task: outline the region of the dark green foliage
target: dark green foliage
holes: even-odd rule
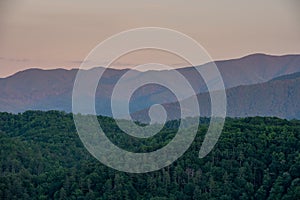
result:
[[[199,132],[193,144],[181,158],[171,165],[159,171],[145,174],[130,174],[116,171],[103,165],[91,156],[83,146],[76,132],[71,114],[54,111],[45,112],[31,111],[16,115],[5,113],[0,113],[0,143],[1,147],[0,160],[0,199],[117,199],[147,199],[155,200],[178,199],[182,200],[203,199],[300,199],[300,121],[295,120],[289,121],[276,118],[265,118],[259,117],[240,119],[227,119],[223,133],[215,148],[205,159],[198,159],[198,152],[207,127],[207,119],[199,128]],[[116,126],[114,120],[104,117],[98,117],[112,142],[133,152],[145,152],[162,147],[174,136],[178,122],[169,122],[160,134],[150,139],[141,141],[124,135]]]

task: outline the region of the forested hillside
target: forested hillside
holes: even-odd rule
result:
[[[171,165],[159,171],[145,174],[130,174],[116,171],[103,165],[89,154],[82,144],[76,132],[71,114],[55,111],[44,112],[36,111],[28,111],[17,115],[5,113],[0,113],[0,143],[1,147],[0,160],[0,199],[114,199],[142,199],[153,200],[176,199],[182,200],[199,199],[300,199],[300,121],[294,120],[284,120],[276,118],[258,117],[239,119],[227,119],[220,139],[212,152],[202,160],[197,157],[207,126],[208,119],[202,119],[196,139],[190,148],[181,158]],[[145,152],[160,148],[172,139],[178,125],[178,121],[169,122],[160,133],[152,138],[140,141],[122,134],[111,118],[99,117],[108,136],[113,142],[125,149],[136,152]]]

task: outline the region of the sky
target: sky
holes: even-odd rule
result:
[[[6,77],[18,71],[30,68],[41,68],[45,69],[60,68],[70,69],[79,67],[81,62],[94,47],[102,41],[119,32],[134,28],[153,26],[174,29],[190,36],[203,46],[214,60],[220,60],[236,58],[255,53],[262,53],[275,55],[294,54],[300,54],[300,1],[294,0],[190,0],[126,0],[21,0],[0,0],[0,77]],[[135,52],[123,57],[116,61],[114,67],[119,68],[126,68],[141,63],[154,62],[168,64],[181,67],[189,64],[176,56],[163,52],[146,50],[139,52]]]

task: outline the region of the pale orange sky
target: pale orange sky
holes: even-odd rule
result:
[[[215,60],[234,58],[254,53],[263,53],[275,55],[290,54],[300,54],[300,17],[299,13],[300,3],[296,0],[184,0],[126,0],[41,0],[0,0],[0,77],[4,77],[21,70],[34,67],[43,68],[77,68],[86,55],[99,43],[112,35],[128,29],[149,26],[155,26],[173,29],[189,35],[201,44]],[[181,60],[169,55],[145,51],[117,61],[119,67],[127,67],[133,64],[150,61],[181,63]]]

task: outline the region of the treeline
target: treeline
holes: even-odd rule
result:
[[[196,199],[287,199],[300,199],[300,121],[294,120],[285,120],[268,117],[258,117],[239,119],[226,119],[224,130],[217,144],[211,153],[203,159],[198,159],[198,153],[208,125],[209,119],[202,119],[197,136],[191,147],[184,155],[171,165],[159,171],[143,174],[132,174],[116,171],[105,166],[91,156],[83,146],[77,134],[71,114],[55,111],[44,112],[36,111],[30,111],[20,114],[0,113],[0,199],[101,199],[105,200],[134,199],[156,200],[173,199],[183,200]],[[168,122],[161,132],[150,139],[140,140],[123,134],[116,125],[113,119],[105,117],[99,117],[101,124],[109,137],[114,143],[123,148],[135,152],[143,152],[152,151],[165,145],[173,138],[178,126],[179,121]]]

